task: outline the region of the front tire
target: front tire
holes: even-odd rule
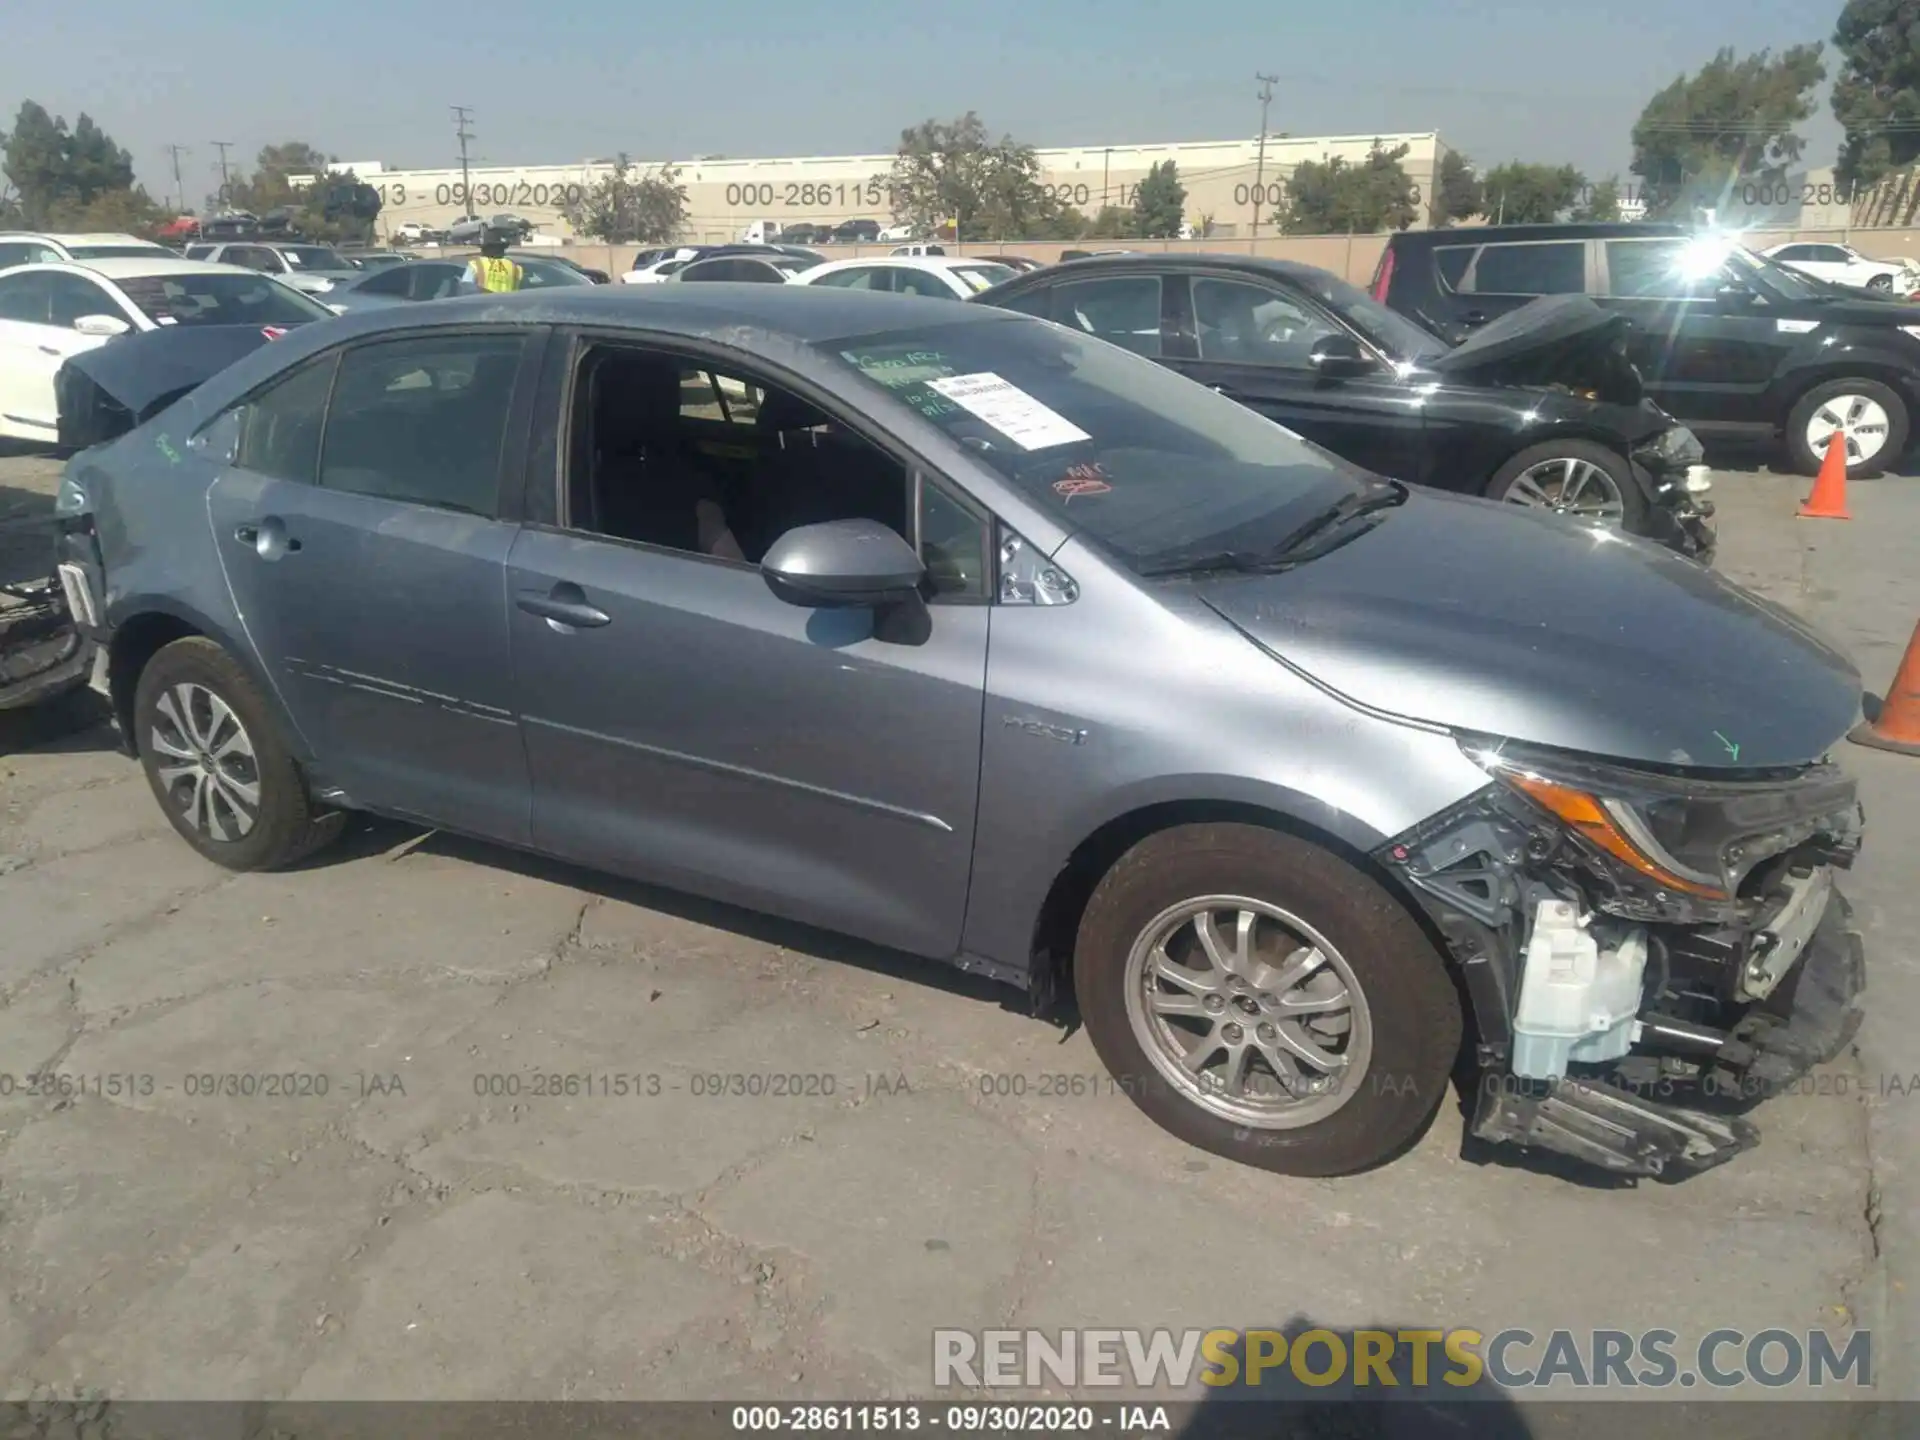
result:
[[[133,711],[133,739],[154,795],[177,832],[204,857],[232,871],[268,870],[291,864],[337,836],[346,821],[343,812],[316,813],[298,768],[282,740],[270,708],[240,665],[217,642],[190,636],[167,645],[151,656],[137,683]]]
[[[1873,477],[1904,455],[1909,435],[1909,414],[1905,403],[1895,391],[1876,380],[1845,377],[1813,387],[1790,411],[1784,437],[1792,465],[1802,474],[1817,475],[1835,432],[1843,433],[1849,479]]]
[[[1244,824],[1196,824],[1166,830],[1137,843],[1104,876],[1087,905],[1075,944],[1074,979],[1079,1007],[1095,1049],[1123,1088],[1162,1128],[1209,1152],[1278,1173],[1324,1177],[1369,1169],[1397,1154],[1418,1135],[1442,1099],[1462,1040],[1458,995],[1439,955],[1406,910],[1378,883],[1326,850],[1290,835]]]
[[[1536,444],[1514,455],[1495,472],[1484,492],[1489,499],[1545,509],[1619,527],[1631,534],[1645,533],[1647,503],[1627,458],[1592,441],[1569,439]]]

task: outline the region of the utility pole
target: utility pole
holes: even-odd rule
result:
[[[176,143],[170,143],[164,147],[170,154],[180,212],[184,213],[186,209],[183,183],[180,166],[180,160],[183,153],[187,153],[187,148]]]
[[[210,142],[219,152],[218,167],[222,177],[219,195],[222,206],[231,206],[230,175],[227,152],[233,142]]]
[[[470,107],[457,105],[450,107],[456,121],[456,134],[459,141],[462,179],[462,193],[465,216],[472,218],[474,214],[470,181],[469,142],[475,137],[468,127],[471,119]]]
[[[1255,78],[1262,83],[1258,97],[1261,102],[1261,118],[1258,145],[1258,156],[1253,201],[1253,210],[1251,238],[1257,241],[1260,223],[1260,211],[1264,201],[1264,158],[1268,127],[1268,113],[1273,91],[1272,87],[1279,77],[1257,73]]]

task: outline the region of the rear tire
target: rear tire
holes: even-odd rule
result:
[[[336,838],[345,825],[345,812],[316,812],[297,766],[282,739],[271,710],[241,666],[218,643],[196,635],[172,642],[155,653],[140,674],[134,698],[132,739],[156,799],[178,833],[205,858],[234,871],[269,870],[289,865]]]
[[[1799,473],[1817,476],[1836,425],[1847,433],[1848,478],[1872,478],[1904,456],[1909,436],[1909,414],[1904,400],[1892,389],[1879,381],[1861,378],[1841,378],[1814,387],[1793,406],[1786,423],[1784,437],[1790,461]]]
[[[1292,836],[1250,824],[1183,825],[1148,837],[1123,855],[1094,890],[1080,925],[1073,962],[1078,1005],[1094,1046],[1123,1089],[1148,1116],[1182,1140],[1235,1161],[1286,1174],[1323,1177],[1369,1169],[1396,1155],[1420,1133],[1445,1094],[1463,1034],[1458,994],[1442,960],[1408,912],[1378,883],[1326,850]]]
[[[1635,535],[1645,534],[1647,502],[1627,458],[1593,441],[1570,439],[1539,443],[1514,455],[1497,470],[1485,489],[1486,498],[1602,520]]]

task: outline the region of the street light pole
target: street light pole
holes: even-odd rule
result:
[[[468,144],[474,137],[468,127],[471,117],[470,107],[456,105],[450,107],[456,121],[456,132],[460,147],[462,182],[462,200],[466,218],[475,218],[470,180]]]
[[[1261,207],[1264,202],[1264,158],[1268,127],[1268,113],[1272,95],[1272,88],[1278,77],[1262,74],[1255,74],[1260,83],[1261,118],[1258,145],[1258,155],[1253,200],[1251,239],[1258,241]]]

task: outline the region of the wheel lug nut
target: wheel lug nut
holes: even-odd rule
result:
[[[1259,1038],[1264,1041],[1273,1041],[1276,1037],[1276,1031],[1274,1025],[1267,1023],[1262,1023],[1257,1028],[1256,1032]]]
[[[1224,1009],[1226,1003],[1223,998],[1217,995],[1210,995],[1204,998],[1204,1006],[1207,1010],[1216,1012]]]
[[[1230,1042],[1237,1042],[1241,1040],[1244,1032],[1238,1024],[1227,1024],[1223,1030],[1223,1037]]]

